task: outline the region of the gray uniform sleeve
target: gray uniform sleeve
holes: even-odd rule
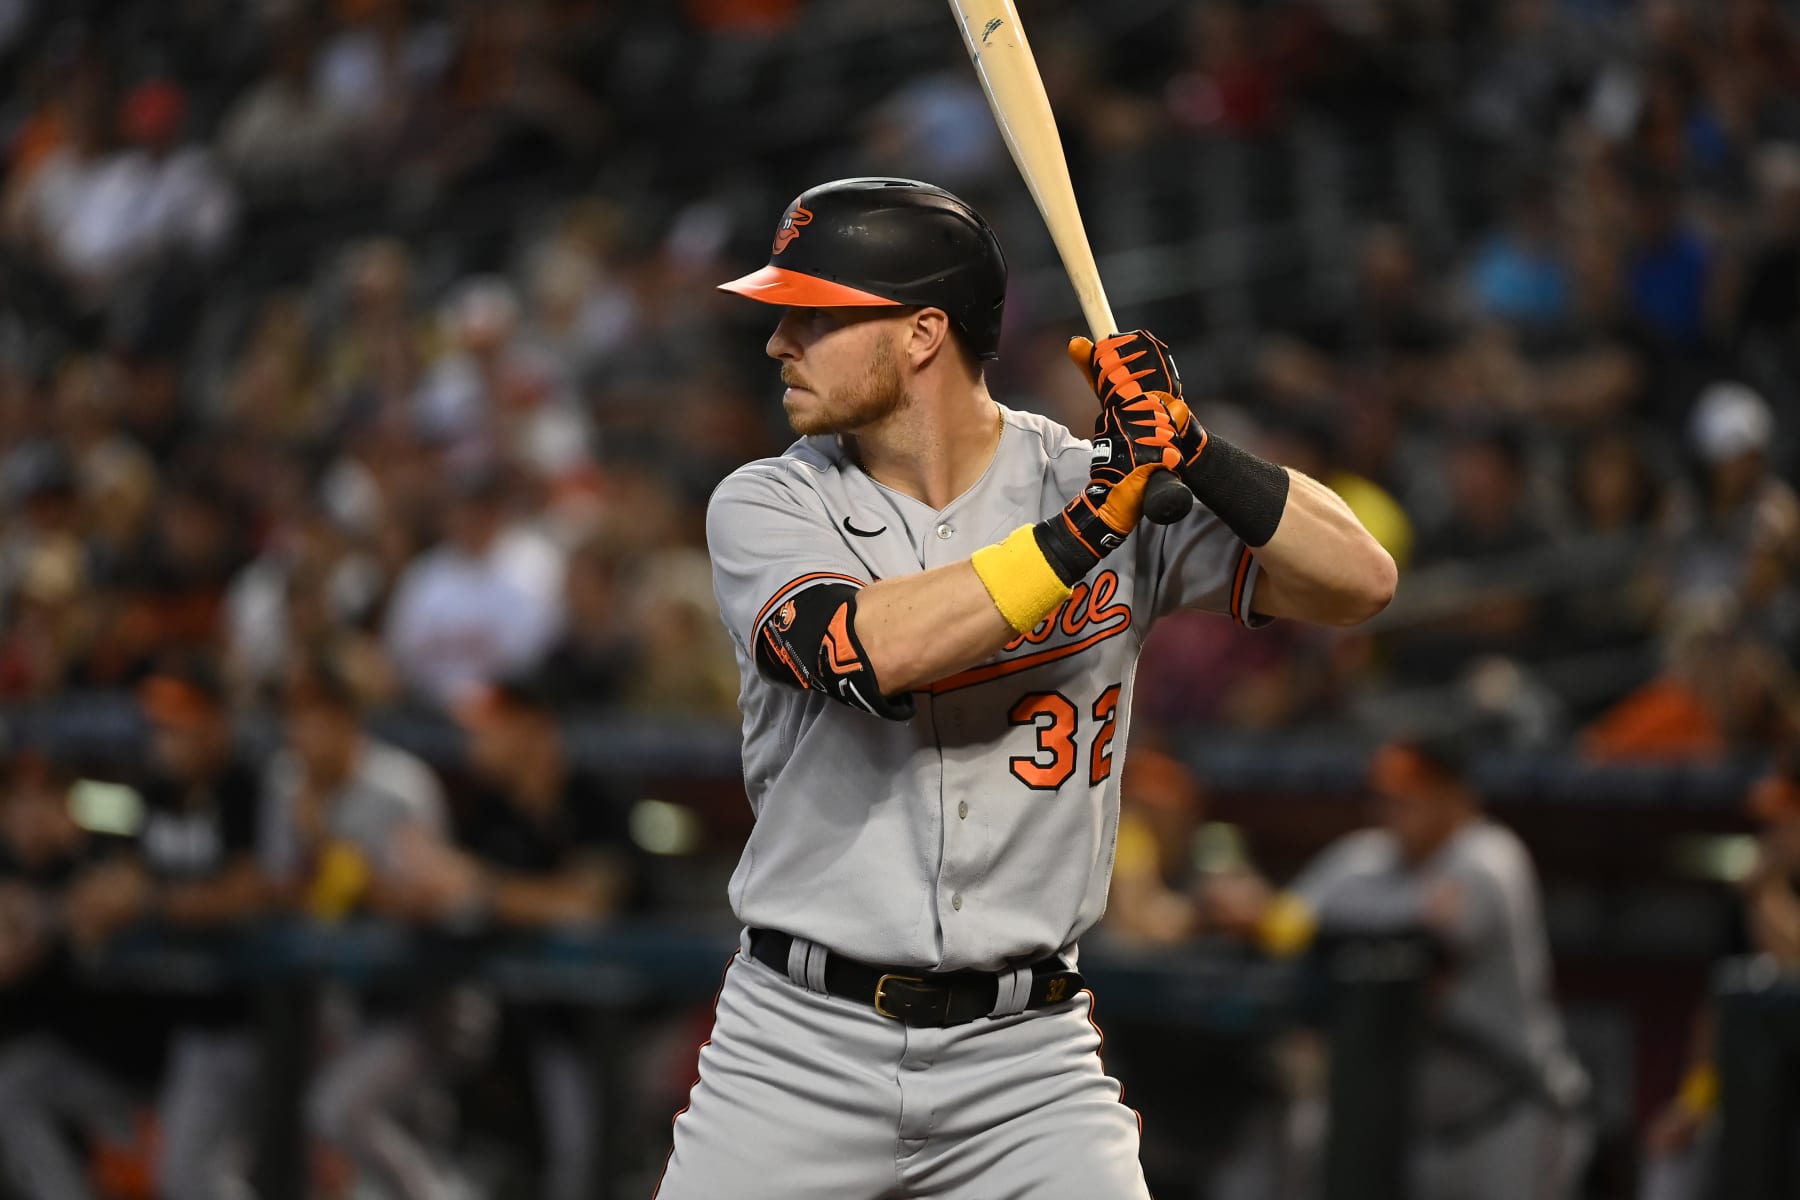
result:
[[[772,469],[755,466],[737,471],[717,487],[707,509],[707,538],[717,601],[730,635],[742,648],[754,647],[758,629],[770,616],[778,616],[783,605],[806,588],[832,582],[862,587],[871,581],[864,565],[849,551],[816,492],[794,486]]]
[[[1198,505],[1190,516],[1168,526],[1140,525],[1136,536],[1141,539],[1138,551],[1140,569],[1151,586],[1153,619],[1186,607],[1230,616],[1241,624],[1255,627],[1268,623],[1269,618],[1253,617],[1251,609],[1260,569],[1251,550],[1210,511]]]
[[[1392,848],[1380,831],[1366,830],[1348,835],[1329,846],[1305,867],[1289,888],[1312,909],[1323,929],[1373,932],[1400,929],[1419,924],[1423,909],[1421,888],[1411,876],[1397,870]]]

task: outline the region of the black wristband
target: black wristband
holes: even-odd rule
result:
[[[1288,499],[1291,480],[1286,470],[1216,436],[1209,436],[1202,454],[1182,468],[1181,476],[1197,499],[1220,518],[1249,548],[1262,547],[1275,535]]]
[[[1101,556],[1088,546],[1070,529],[1065,512],[1059,512],[1033,526],[1036,542],[1052,569],[1065,585],[1071,587],[1085,576],[1100,560]]]

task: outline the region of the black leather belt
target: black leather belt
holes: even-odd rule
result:
[[[825,991],[832,995],[872,1006],[878,1014],[913,1028],[940,1028],[963,1024],[991,1014],[998,995],[999,975],[975,970],[943,973],[867,964],[835,954],[827,954],[824,970]],[[1084,986],[1082,976],[1056,955],[1031,963],[1032,979],[1026,1009],[1036,1009],[1071,1000]],[[786,977],[793,936],[777,931],[753,928],[750,932],[751,956]]]

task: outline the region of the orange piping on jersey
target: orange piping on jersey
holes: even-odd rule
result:
[[[1248,615],[1242,611],[1243,592],[1248,575],[1248,569],[1253,556],[1250,548],[1246,545],[1240,554],[1233,585],[1230,604],[1230,616],[1240,624],[1248,624]]]
[[[752,624],[752,635],[761,628],[764,620],[780,599],[798,585],[818,579],[835,579],[849,582],[860,586],[867,586],[866,581],[857,577],[835,572],[812,572],[795,578],[782,585],[762,608]]]
[[[1126,631],[1131,625],[1127,609],[1127,619],[1122,623],[1099,630],[1082,640],[1015,658],[970,669],[941,679],[920,690],[936,695],[986,682],[1077,654]]]
[[[1091,988],[1082,989],[1088,996],[1088,1010],[1086,1014],[1089,1025],[1095,1030],[1100,1042],[1096,1049],[1096,1058],[1100,1061],[1103,1072],[1105,1071],[1103,1058],[1104,1040],[1104,1033],[1093,1016],[1095,997]],[[1141,1112],[1126,1104],[1123,1097],[1124,1087],[1123,1082],[1119,1081],[1120,1090],[1119,1101],[1136,1117],[1141,1140],[1143,1127],[1143,1120]]]
[[[688,1103],[671,1118],[672,1139],[671,1148],[665,1159],[665,1165],[658,1178],[656,1186],[652,1193],[651,1200],[655,1200],[660,1191],[673,1156],[673,1131],[676,1123],[682,1115],[686,1114],[692,1106],[693,1092],[698,1086],[701,1078],[696,1067],[697,1072],[695,1081],[690,1086]],[[721,998],[727,975],[732,964],[738,957],[741,951],[734,951],[728,960],[725,968],[721,976],[721,982],[715,996],[712,1007],[714,1025],[716,1026],[718,1005]],[[701,1053],[711,1042],[710,1031],[707,1039],[702,1043],[700,1049]]]

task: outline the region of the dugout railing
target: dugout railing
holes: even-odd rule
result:
[[[598,1092],[603,1174],[593,1182],[593,1200],[626,1196],[646,1155],[627,1145],[630,1094],[626,1048],[646,1020],[707,1002],[735,943],[728,928],[650,922],[572,929],[527,937],[426,932],[369,920],[333,925],[274,921],[232,934],[182,935],[147,926],[127,931],[88,966],[94,986],[183,995],[240,987],[256,993],[262,1073],[254,1178],[260,1200],[303,1200],[309,1193],[312,1156],[304,1119],[305,1088],[315,1063],[317,997],[327,981],[363,987],[401,982],[424,989],[456,982],[477,982],[502,1001],[574,1003],[586,1014],[583,1049]],[[1150,1020],[1171,1027],[1203,1028],[1216,1036],[1263,1040],[1302,1026],[1317,1029],[1328,1048],[1327,1131],[1314,1194],[1322,1200],[1406,1200],[1414,1118],[1411,1067],[1430,1030],[1427,985],[1441,960],[1428,940],[1413,933],[1333,938],[1304,959],[1278,962],[1194,947],[1135,952],[1106,945],[1083,953],[1081,965],[1103,1020]],[[1722,1105],[1714,1194],[1741,1200],[1784,1200],[1794,1194],[1795,1123],[1800,1104],[1800,976],[1780,971],[1768,958],[1741,958],[1722,963],[1713,981]]]
[[[333,981],[356,988],[404,983],[421,991],[455,982],[477,982],[503,1001],[573,1003],[586,1013],[584,1051],[599,1096],[601,1160],[608,1167],[592,1188],[593,1200],[621,1197],[636,1156],[624,1142],[629,1115],[625,1048],[644,1019],[706,1002],[734,945],[729,930],[653,923],[588,927],[528,937],[423,932],[381,922],[355,921],[336,925],[275,921],[231,934],[185,935],[146,926],[127,931],[89,965],[93,986],[176,995],[240,988],[256,994],[262,1069],[254,1178],[259,1200],[303,1200],[309,1194],[312,1157],[304,1118],[306,1086],[315,1063],[317,1002],[322,984]],[[1084,953],[1081,964],[1103,1019],[1135,1019],[1205,1029],[1223,1037],[1266,1038],[1303,1023],[1321,1029],[1330,1052],[1329,1131],[1321,1166],[1321,1200],[1393,1200],[1403,1197],[1410,1112],[1409,1064],[1419,1042],[1425,987],[1434,957],[1414,935],[1340,939],[1307,960],[1278,962],[1194,949],[1140,953],[1105,948]]]

